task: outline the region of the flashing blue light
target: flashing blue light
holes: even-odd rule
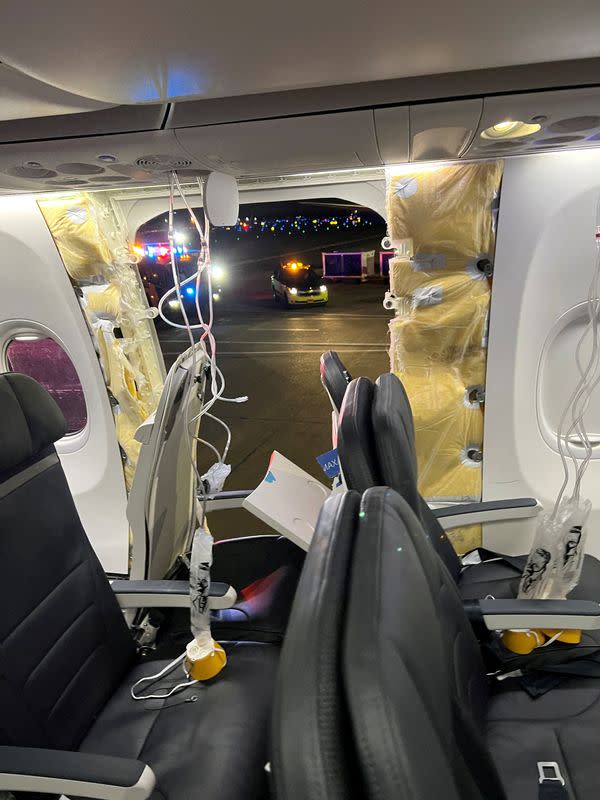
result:
[[[195,292],[194,288],[190,286],[186,287],[185,291],[188,296],[193,296]]]
[[[146,247],[148,257],[152,258],[155,257],[156,253],[156,248],[153,246],[147,246],[147,249]]]

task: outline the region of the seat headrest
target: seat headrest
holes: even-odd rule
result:
[[[347,387],[351,380],[351,376],[338,355],[336,351],[327,351],[320,356],[320,369],[321,381],[328,394],[335,408],[339,413]]]
[[[386,373],[378,378],[374,388],[372,407],[372,423],[374,446],[381,483],[390,486],[407,501],[414,512],[420,517],[435,548],[453,577],[457,578],[462,568],[461,562],[439,522],[418,492],[418,469],[416,451],[414,423],[410,403],[404,387],[400,380],[393,373]]]
[[[377,459],[374,447],[374,440],[371,418],[374,387],[367,377],[360,377],[351,381],[347,388],[340,412],[338,427],[338,452],[344,478],[348,488],[363,492],[369,488],[380,484]]]
[[[55,401],[41,385],[28,376],[16,373],[0,374],[0,472],[11,470],[34,457],[65,435],[67,428],[65,418]]]
[[[400,380],[393,373],[385,373],[378,378],[375,385],[372,407],[372,420],[374,436],[374,445],[378,460],[382,482],[400,493],[418,515],[420,500],[417,489],[418,477],[414,426],[411,407],[404,387]]]

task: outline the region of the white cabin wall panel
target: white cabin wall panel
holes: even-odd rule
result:
[[[594,241],[596,206],[600,192],[600,150],[590,150],[538,155],[506,161],[502,188],[492,296],[486,392],[483,499],[493,500],[519,496],[536,496],[545,508],[551,508],[564,477],[560,458],[544,439],[538,419],[538,371],[545,342],[560,316],[586,299],[596,257],[596,246]],[[525,552],[530,547],[533,525],[524,537],[522,525],[507,526],[485,526],[484,545],[491,549],[515,553]],[[593,505],[587,551],[600,557],[600,460],[590,462],[583,485],[583,494],[591,499]],[[550,365],[554,371],[564,369],[565,380],[574,381],[573,352],[569,363]],[[597,393],[592,403],[600,403]]]
[[[126,517],[126,495],[121,460],[116,438],[113,419],[102,373],[78,302],[52,238],[34,198],[29,195],[10,198],[0,198],[0,270],[3,290],[0,294],[0,323],[5,334],[9,327],[8,320],[22,320],[40,324],[53,332],[74,363],[85,394],[88,418],[87,434],[72,440],[67,438],[58,443],[57,448],[78,511],[87,534],[106,571],[124,575],[128,570],[128,525]]]

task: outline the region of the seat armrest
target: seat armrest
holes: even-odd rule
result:
[[[255,490],[229,490],[207,495],[206,500],[206,512],[234,509],[243,507],[243,501]],[[197,499],[202,502],[203,498],[200,494]]]
[[[157,783],[152,769],[140,760],[68,751],[22,747],[0,746],[0,791],[37,793],[95,798],[99,800],[147,800],[151,795]]]
[[[584,600],[550,600],[492,599],[484,599],[466,603],[465,608],[468,617],[473,623],[482,621],[488,630],[550,629],[555,630],[600,630],[600,603]]]
[[[454,528],[474,524],[505,521],[536,517],[542,507],[536,499],[527,497],[462,504],[435,508],[431,509],[445,531]]]
[[[186,608],[190,606],[190,586],[188,581],[154,580],[115,580],[110,584],[121,608],[125,609],[138,608]],[[233,607],[237,599],[237,592],[229,584],[220,582],[211,582],[209,590],[209,606],[211,610],[221,610]]]

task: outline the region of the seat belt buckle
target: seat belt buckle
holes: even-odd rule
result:
[[[561,773],[559,766],[557,762],[537,762],[539,781],[540,785],[552,782],[557,782],[564,786],[565,786],[565,781]]]

